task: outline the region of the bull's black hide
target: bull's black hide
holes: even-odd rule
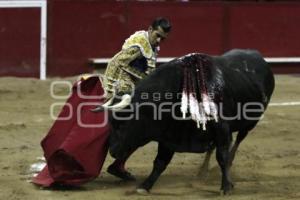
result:
[[[220,56],[211,56],[200,54],[193,54],[180,58],[174,60],[161,66],[154,72],[138,84],[134,92],[131,104],[121,112],[112,112],[110,121],[112,126],[112,130],[110,140],[110,152],[114,157],[121,158],[126,156],[137,148],[146,144],[150,141],[157,141],[159,144],[157,157],[154,162],[153,171],[149,176],[139,187],[144,189],[150,190],[154,183],[167,166],[175,152],[207,152],[216,146],[216,156],[222,172],[222,177],[221,190],[225,193],[229,192],[233,187],[228,172],[236,150],[239,144],[244,138],[250,130],[254,128],[269,103],[274,87],[274,77],[269,67],[259,52],[252,50],[232,50]],[[209,121],[205,132],[202,128],[197,128],[195,122],[191,120],[183,120],[173,119],[172,110],[179,119],[181,115],[180,107],[183,78],[183,67],[188,64],[193,68],[193,60],[199,56],[210,64],[205,67],[205,82],[209,90],[214,96],[213,98],[219,109],[218,122],[213,121]],[[231,150],[232,132],[238,132],[237,141]],[[124,117],[132,116],[132,119],[122,120],[115,116]],[[159,117],[155,111],[162,114]]]

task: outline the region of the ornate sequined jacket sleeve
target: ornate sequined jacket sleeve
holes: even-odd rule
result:
[[[131,47],[127,49],[124,49],[118,53],[119,54],[115,57],[114,58],[113,63],[119,67],[124,71],[125,71],[136,78],[141,79],[145,78],[146,74],[139,71],[133,67],[129,65],[129,63],[138,58],[142,56],[142,54],[139,48],[137,47]]]

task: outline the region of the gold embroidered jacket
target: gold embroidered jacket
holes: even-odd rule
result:
[[[103,82],[104,88],[109,96],[106,97],[110,98],[116,91],[121,92],[131,92],[135,84],[140,80],[144,78],[151,72],[155,69],[157,50],[152,48],[149,42],[148,35],[147,31],[138,31],[129,37],[122,46],[122,50],[115,55],[110,61],[106,69],[104,78]]]

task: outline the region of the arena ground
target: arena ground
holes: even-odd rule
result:
[[[39,142],[46,134],[53,122],[49,113],[50,107],[52,103],[65,101],[53,99],[50,94],[50,84],[55,80],[74,81],[76,77],[62,79],[54,78],[43,81],[35,79],[26,79],[7,77],[0,79],[0,191],[0,199],[6,200],[27,199],[34,200],[39,199],[44,200],[61,199],[84,200],[101,199],[128,199],[132,200],[147,199],[221,199],[244,200],[257,199],[272,200],[283,199],[287,200],[300,199],[300,139],[299,135],[300,125],[300,105],[288,106],[275,106],[269,107],[263,119],[241,145],[232,169],[232,175],[235,185],[235,189],[229,197],[219,196],[220,178],[220,171],[214,157],[211,163],[208,177],[204,181],[197,176],[199,166],[204,158],[204,154],[176,154],[170,165],[160,178],[148,196],[141,196],[134,193],[136,184],[142,181],[150,172],[156,151],[156,143],[151,143],[136,152],[127,163],[128,169],[138,177],[137,183],[124,183],[106,173],[106,167],[111,163],[112,158],[108,156],[100,176],[95,180],[76,189],[68,190],[56,190],[42,189],[29,183],[32,175],[30,168],[32,164],[38,162],[37,157],[41,157],[43,153]],[[300,76],[294,75],[277,75],[276,80],[276,88],[271,102],[300,102]],[[55,94],[68,94],[68,88],[62,85],[55,88]]]

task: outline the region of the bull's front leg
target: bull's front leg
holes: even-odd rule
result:
[[[166,168],[167,166],[170,162],[174,154],[174,151],[172,151],[165,146],[163,144],[159,143],[158,148],[158,152],[155,160],[154,161],[153,168],[151,173],[143,183],[137,188],[137,192],[141,194],[145,194],[149,193],[150,190],[161,174]]]
[[[225,123],[223,123],[217,128],[216,133],[216,158],[221,169],[222,174],[221,189],[221,194],[227,194],[231,192],[233,188],[233,185],[230,176],[230,171],[229,173],[230,167],[230,146],[232,138],[231,133],[229,129],[229,125]]]

